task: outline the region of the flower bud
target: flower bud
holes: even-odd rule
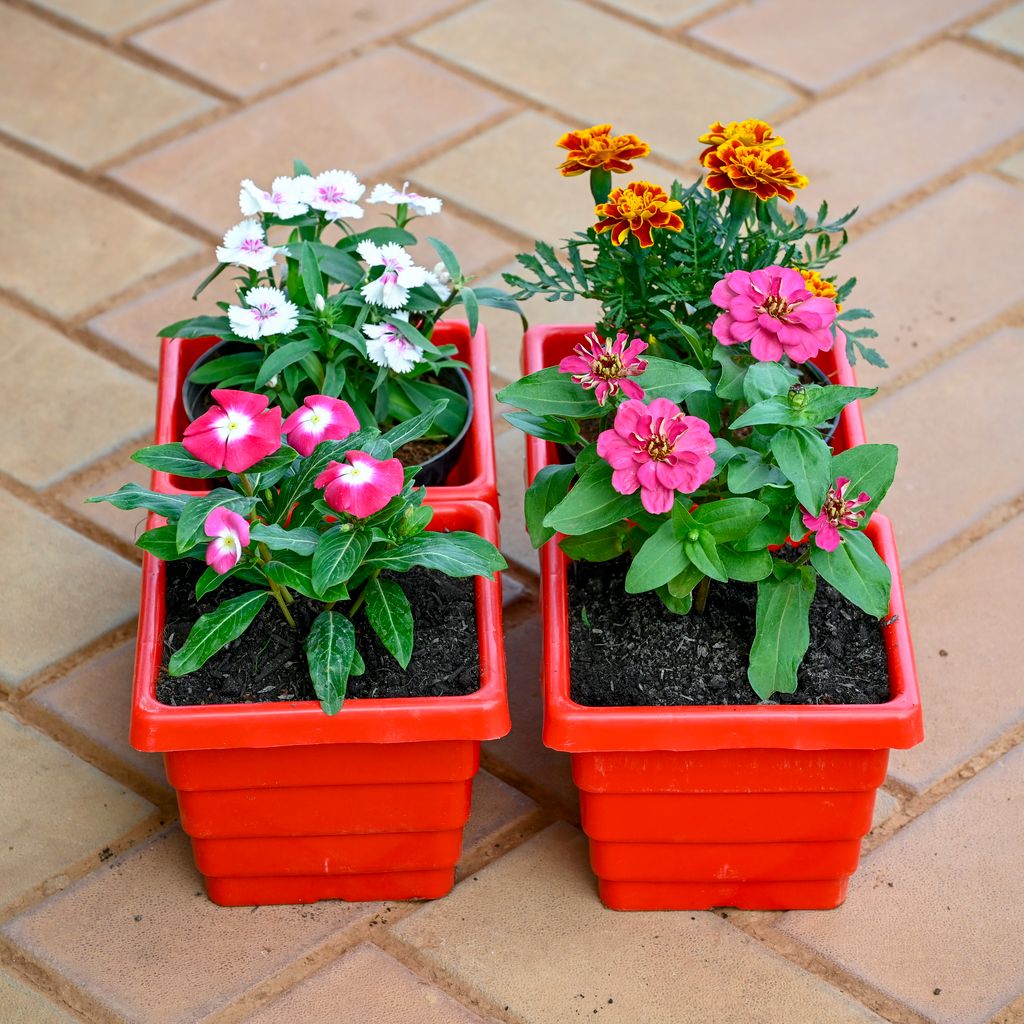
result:
[[[687,540],[693,543],[698,542],[700,536],[699,531],[695,530],[691,530],[687,535]]]
[[[326,303],[323,295],[317,294],[314,299],[314,306],[318,312],[324,312],[326,305]]]
[[[788,398],[790,406],[795,409],[803,408],[807,404],[808,397],[802,384],[797,382],[789,389]]]

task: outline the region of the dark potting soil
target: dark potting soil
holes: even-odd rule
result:
[[[184,643],[195,620],[227,598],[245,592],[246,586],[231,579],[196,603],[194,587],[205,566],[192,559],[168,563],[163,662],[156,695],[162,703],[174,706],[316,700],[302,644],[321,606],[298,595],[291,609],[297,628],[287,625],[276,602],[271,598],[245,632],[194,673],[174,678],[166,674],[168,659]],[[366,674],[349,679],[347,697],[463,696],[480,689],[474,580],[454,579],[430,570],[416,569],[392,577],[399,581],[412,605],[415,625],[413,654],[408,668],[403,670],[375,636],[362,611],[355,619],[357,647],[366,664]]]
[[[430,459],[434,457],[447,448],[451,442],[450,440],[434,440],[418,439],[402,446],[395,454],[405,468],[423,465]]]
[[[888,671],[881,625],[819,578],[809,617],[810,645],[798,673],[798,685],[794,694],[777,694],[763,703],[746,680],[748,659],[755,632],[756,584],[712,583],[704,613],[681,616],[668,612],[654,593],[629,595],[623,587],[629,560],[622,558],[606,563],[572,562],[568,575],[571,693],[574,702],[588,706],[650,706],[752,704],[869,704],[889,701]]]

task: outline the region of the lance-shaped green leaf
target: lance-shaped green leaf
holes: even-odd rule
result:
[[[297,255],[300,263],[300,271],[307,300],[312,304],[317,296],[321,296],[325,294],[321,270],[318,260],[318,252],[307,242],[303,242],[298,247]]]
[[[181,676],[194,671],[200,667],[227,644],[242,634],[260,611],[270,596],[267,591],[252,591],[224,601],[212,612],[202,615],[194,624],[184,645],[172,655],[168,664],[168,675]]]
[[[252,541],[263,544],[271,551],[293,551],[301,555],[312,555],[321,536],[313,528],[299,528],[285,529],[276,524],[255,523],[251,528],[250,535]]]
[[[218,386],[221,382],[240,375],[248,375],[254,377],[263,361],[264,356],[260,351],[237,353],[213,359],[196,366],[189,372],[188,380],[195,384],[214,384]]]
[[[233,333],[227,316],[204,315],[179,321],[161,328],[156,334],[162,338],[202,338],[212,336],[223,338],[233,337]]]
[[[210,565],[202,574],[195,586],[195,596],[197,601],[202,599],[207,594],[219,588],[222,584],[235,575],[236,567],[224,573],[218,572]]]
[[[288,342],[274,351],[266,358],[259,370],[255,383],[257,388],[262,388],[275,376],[287,367],[302,360],[311,353],[316,351],[318,347],[316,342],[310,339]]]
[[[434,237],[428,237],[427,240],[435,250],[440,258],[447,272],[454,282],[462,279],[462,271],[458,260],[455,254],[449,246],[441,240]]]
[[[771,574],[773,567],[773,560],[769,552],[765,550],[746,552],[739,552],[726,545],[719,545],[718,552],[730,580],[734,580],[742,582],[757,582],[766,578]]]
[[[737,494],[749,493],[767,486],[784,486],[787,482],[785,476],[774,466],[767,462],[759,452],[745,447],[736,447],[733,457],[727,464],[726,477],[729,490]]]
[[[831,461],[831,480],[843,477],[850,480],[845,496],[852,500],[865,491],[871,500],[863,507],[865,524],[884,498],[892,483],[898,460],[898,450],[894,444],[862,444],[833,457]],[[820,509],[820,505],[811,510],[816,513]]]
[[[413,614],[407,597],[400,585],[394,580],[382,579],[378,576],[370,579],[366,585],[366,613],[368,621],[386,649],[390,652],[403,669],[407,668],[412,655],[414,635]]]
[[[320,271],[333,281],[341,282],[351,287],[357,286],[363,281],[365,273],[360,263],[346,252],[333,246],[315,242],[308,241],[303,244],[315,255]]]
[[[127,483],[111,494],[86,498],[87,503],[107,502],[122,510],[146,509],[169,519],[176,519],[182,509],[189,499],[189,495],[163,494],[146,489],[134,483]]]
[[[630,517],[643,508],[638,494],[625,495],[615,491],[612,485],[612,469],[605,461],[599,460],[591,464],[561,502],[546,515],[544,525],[567,535],[588,533]]]
[[[169,524],[145,531],[136,539],[135,545],[164,561],[172,561],[187,557],[193,557],[203,550],[204,545],[197,545],[186,552],[179,552],[176,543],[177,524]]]
[[[727,582],[728,575],[719,553],[716,542],[709,530],[701,529],[690,532],[683,543],[683,548],[686,555],[691,562],[706,575],[721,582]]]
[[[845,597],[871,616],[882,618],[888,613],[891,585],[891,573],[866,535],[858,531],[841,530],[842,541],[834,551],[829,552],[819,548],[812,542],[811,563],[820,575]]]
[[[798,501],[806,508],[815,512],[821,508],[831,481],[831,452],[818,430],[806,427],[784,427],[771,438],[770,447],[779,467],[792,484]]]
[[[851,402],[873,396],[877,392],[877,388],[870,388],[834,385],[820,387],[811,387],[804,389],[808,399],[802,410],[805,425],[821,424],[830,420]]]
[[[547,441],[564,444],[573,444],[580,441],[580,436],[573,421],[551,416],[540,416],[524,412],[504,413],[505,420],[525,433]]]
[[[658,357],[648,357],[648,366],[645,372],[632,379],[644,389],[644,401],[649,402],[655,398],[664,398],[676,403],[681,402],[696,392],[711,391],[711,384],[699,370],[685,363]]]
[[[180,511],[178,519],[176,541],[179,552],[184,552],[193,546],[202,537],[204,524],[210,512],[219,507],[225,507],[242,516],[248,515],[258,502],[257,498],[244,496],[223,488],[219,488],[204,496],[191,498]]]
[[[315,620],[306,639],[305,647],[310,677],[324,712],[331,716],[339,712],[343,704],[356,653],[354,626],[344,615],[335,611],[324,611]]]
[[[396,451],[404,445],[425,435],[438,417],[448,405],[448,399],[440,399],[432,404],[427,410],[412,417],[400,423],[382,435],[382,439]]]
[[[440,384],[433,384],[422,379],[412,380],[402,378],[397,381],[398,390],[422,413],[435,408],[438,402],[443,400],[446,404],[433,413],[438,430],[452,437],[457,436],[466,423],[469,412],[469,404],[465,397]]]
[[[427,532],[406,539],[393,549],[370,553],[364,564],[400,572],[416,567],[435,569],[451,577],[460,578],[478,575],[490,578],[496,572],[507,568],[506,561],[492,544],[478,535],[462,531],[454,531],[449,533]]]
[[[344,529],[336,526],[321,537],[312,559],[312,585],[317,592],[324,593],[337,584],[347,582],[360,564],[370,545],[370,537],[364,530]]]
[[[557,367],[549,367],[524,377],[501,390],[496,397],[500,402],[539,416],[563,416],[577,419],[599,417],[603,411],[591,392],[586,390],[572,380],[571,376],[560,372]]]
[[[701,527],[709,531],[716,542],[728,542],[745,538],[765,517],[769,511],[768,505],[755,499],[739,497],[733,497],[700,505],[692,514],[693,521]],[[685,530],[685,526],[681,524],[676,529],[681,532]]]
[[[149,446],[139,450],[131,456],[132,460],[150,468],[167,473],[185,477],[198,479],[211,478],[225,475],[225,470],[212,467],[192,456],[180,442]]]
[[[755,636],[751,649],[747,680],[762,699],[767,699],[775,692],[793,693],[797,686],[797,672],[809,644],[808,617],[816,586],[814,572],[807,566],[797,568],[780,566],[781,575],[772,575],[758,583]]]
[[[458,299],[465,308],[468,326],[471,336],[476,334],[479,321],[479,301],[473,289],[465,286],[458,294]]]
[[[245,472],[249,476],[266,474],[288,466],[299,457],[298,451],[283,443],[277,451],[256,463]]]
[[[534,548],[539,548],[554,535],[555,530],[544,523],[546,515],[564,499],[575,476],[575,467],[571,465],[550,465],[544,467],[538,472],[524,494],[524,513],[528,534]]]
[[[559,545],[569,559],[596,562],[608,561],[624,553],[627,528],[619,524],[615,524],[596,531],[573,537],[564,537]]]
[[[666,584],[681,573],[691,563],[684,550],[684,545],[675,534],[673,521],[668,518],[643,544],[631,562],[625,581],[626,593],[639,593],[655,589]]]

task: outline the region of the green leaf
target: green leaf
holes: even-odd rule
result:
[[[296,460],[299,456],[298,451],[283,443],[278,450],[252,466],[245,472],[251,476],[258,475],[271,472],[287,466]]]
[[[191,556],[197,549],[185,552],[179,552],[175,541],[177,529],[176,525],[170,524],[151,529],[141,534],[135,541],[136,546],[164,561],[172,561]]]
[[[773,560],[771,554],[766,550],[743,552],[736,551],[729,547],[723,545],[717,549],[730,580],[735,580],[743,582],[758,582],[771,574],[773,566]]]
[[[366,585],[366,612],[368,621],[384,646],[403,669],[407,668],[412,655],[414,634],[413,615],[408,599],[400,585],[394,580],[372,577]]]
[[[799,428],[785,427],[772,436],[770,443],[771,450],[781,470],[793,485],[797,500],[806,508],[815,512],[821,508],[831,481],[831,452],[817,429],[805,427]]]
[[[128,510],[143,508],[170,519],[176,519],[182,508],[189,500],[189,495],[177,495],[163,494],[146,489],[134,483],[123,484],[117,491],[106,495],[89,497],[85,503],[107,502],[119,509]]]
[[[287,343],[271,353],[263,363],[257,376],[255,384],[257,388],[263,388],[273,377],[292,364],[299,362],[311,353],[317,350],[317,343],[310,339]]]
[[[612,469],[606,462],[600,460],[590,465],[562,501],[545,516],[544,525],[567,535],[588,533],[630,517],[642,508],[638,494],[626,495],[618,493],[612,486]]]
[[[301,528],[285,529],[278,525],[257,523],[250,528],[251,541],[263,544],[271,551],[289,550],[301,555],[313,555],[320,537],[316,530],[309,528]]]
[[[563,416],[575,419],[597,418],[603,411],[593,395],[571,379],[570,375],[561,373],[557,367],[549,367],[519,379],[497,393],[498,401],[538,416]]]
[[[678,575],[668,582],[666,588],[670,595],[678,600],[688,597],[700,581],[705,578],[705,574],[690,562]]]
[[[447,244],[440,240],[434,237],[428,237],[428,241],[437,253],[453,281],[459,281],[462,277],[462,271],[457,258],[455,254]]]
[[[594,562],[608,561],[622,554],[625,549],[626,530],[618,523],[587,534],[563,538],[559,546],[569,559]]]
[[[632,379],[644,389],[644,400],[648,403],[655,398],[665,398],[677,404],[696,392],[711,391],[711,385],[705,376],[696,368],[685,363],[657,357],[648,357],[648,369],[642,374]]]
[[[736,430],[750,426],[773,424],[785,424],[800,425],[802,421],[801,414],[790,403],[789,398],[776,396],[760,401],[750,407],[730,424],[730,430]]]
[[[188,380],[195,384],[218,384],[232,377],[244,374],[255,376],[264,358],[262,352],[255,351],[234,354],[217,358],[195,366],[188,375]]]
[[[253,591],[224,601],[212,612],[202,615],[194,624],[184,645],[172,655],[168,664],[168,674],[176,677],[195,671],[227,644],[242,634],[260,611],[270,596],[268,591]]]
[[[370,536],[364,531],[334,527],[321,537],[312,559],[312,587],[319,593],[326,593],[332,586],[347,582],[358,567],[370,546]]]
[[[580,441],[580,436],[573,421],[551,416],[539,416],[525,412],[504,413],[505,420],[525,433],[547,441],[570,445]]]
[[[576,474],[575,465],[550,465],[542,468],[537,474],[525,493],[524,502],[524,512],[527,529],[533,548],[539,548],[554,535],[555,530],[544,523],[546,515],[564,499]]]
[[[213,336],[221,338],[230,338],[234,336],[227,316],[204,315],[179,321],[164,327],[157,332],[157,336],[163,338],[180,338],[184,339],[203,338]]]
[[[786,484],[786,479],[778,469],[765,461],[761,454],[748,448],[737,447],[733,458],[729,461],[726,472],[727,485],[730,491],[737,494],[743,494],[758,490],[767,485],[776,486]]]
[[[378,246],[393,242],[403,246],[412,246],[417,244],[417,238],[409,232],[395,227],[382,226],[368,229],[362,232],[344,237],[337,244],[337,248],[344,250],[355,250],[360,243],[365,240],[371,241]]]
[[[427,410],[400,423],[381,436],[396,451],[405,444],[425,435],[438,417],[448,405],[448,399],[440,399],[432,404]]]
[[[877,388],[854,387],[834,385],[817,388],[810,387],[805,389],[808,399],[802,410],[803,423],[809,426],[826,422],[830,420],[851,402],[873,396],[877,392]]]
[[[866,514],[863,521],[865,525],[890,488],[897,467],[898,450],[894,444],[862,444],[832,457],[830,471],[832,480],[842,477],[850,479],[846,494],[848,498],[853,498],[865,491],[871,499],[863,508]],[[820,505],[811,510],[817,512]]]
[[[793,693],[797,686],[797,672],[809,644],[808,617],[816,586],[815,574],[809,567],[804,566],[779,575],[772,575],[758,583],[755,635],[750,654],[748,679],[756,693],[764,700],[776,692]]]
[[[257,498],[244,496],[223,488],[219,488],[204,496],[191,498],[180,511],[177,526],[176,542],[179,552],[185,552],[203,537],[203,528],[207,517],[216,508],[225,507],[242,516],[247,516],[258,502]]]
[[[721,582],[727,582],[728,575],[720,555],[714,538],[708,530],[698,530],[698,535],[695,541],[687,539],[683,544],[683,548],[688,559],[702,572],[706,575]]]
[[[747,371],[736,361],[729,347],[717,344],[712,354],[714,359],[721,368],[721,374],[715,390],[717,396],[728,401],[736,401],[744,396],[744,383]]]
[[[317,242],[308,241],[303,244],[315,256],[320,272],[332,280],[347,285],[351,288],[361,284],[365,276],[364,270],[358,261],[352,256],[336,247]]]
[[[437,570],[449,576],[459,578],[478,575],[491,578],[495,572],[508,568],[506,561],[491,543],[478,535],[461,531],[454,531],[449,533],[427,532],[406,539],[393,549],[370,554],[364,564],[402,572],[417,566]]]
[[[465,397],[442,385],[429,383],[423,380],[414,380],[400,379],[397,383],[402,392],[422,414],[437,407],[434,417],[438,429],[450,437],[456,436],[462,429],[469,413],[468,403]],[[440,401],[447,403],[437,408]]]
[[[459,293],[459,297],[465,309],[469,331],[471,336],[476,334],[479,322],[479,303],[476,295],[473,289],[468,287],[462,289]]]
[[[726,542],[738,540],[749,535],[753,529],[769,513],[769,507],[764,503],[750,498],[734,497],[701,505],[693,513],[693,519],[701,527],[708,530],[717,543]]]
[[[626,593],[639,593],[655,589],[666,584],[681,573],[691,563],[684,550],[684,546],[676,536],[673,522],[670,518],[664,522],[643,544],[632,560],[625,581]]]
[[[306,639],[305,647],[309,672],[316,693],[326,714],[333,715],[340,711],[346,694],[348,681],[356,654],[354,626],[344,615],[335,611],[324,611],[315,620]]]
[[[191,478],[204,479],[225,476],[225,470],[212,467],[193,457],[179,441],[167,444],[150,446],[138,450],[131,456],[132,460],[150,468],[170,474]]]
[[[786,396],[793,385],[799,382],[798,376],[777,362],[758,362],[749,367],[743,383],[743,395],[748,405],[752,406],[772,396]]]
[[[203,573],[195,585],[195,596],[197,601],[201,600],[205,595],[215,590],[223,583],[234,575],[236,567],[224,573],[218,573],[211,565]]]
[[[842,541],[833,552],[825,551],[812,542],[811,563],[820,575],[845,597],[871,616],[882,619],[888,613],[891,585],[891,573],[867,536],[858,531],[842,530]]]

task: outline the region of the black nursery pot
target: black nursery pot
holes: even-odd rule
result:
[[[418,486],[438,486],[443,485],[458,462],[472,422],[474,411],[474,403],[471,385],[463,370],[448,368],[437,377],[440,383],[463,396],[468,404],[466,420],[458,434],[439,452],[420,464],[414,480]],[[211,396],[214,384],[196,384],[191,379],[191,372],[215,359],[247,351],[248,347],[234,341],[221,341],[197,359],[182,386],[182,399],[184,410],[190,422],[200,417],[214,404]]]

